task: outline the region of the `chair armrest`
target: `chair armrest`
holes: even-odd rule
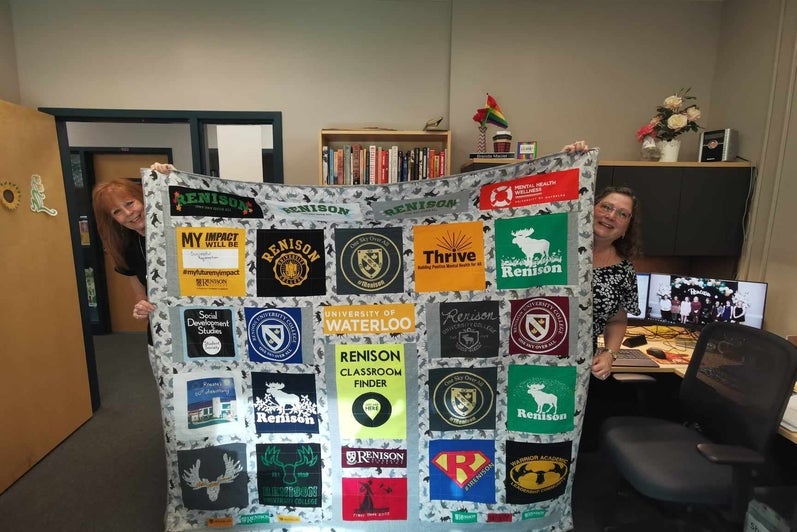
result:
[[[728,465],[759,465],[765,463],[765,457],[759,453],[749,448],[737,445],[726,445],[711,443],[699,443],[696,448],[705,458],[714,463]]]

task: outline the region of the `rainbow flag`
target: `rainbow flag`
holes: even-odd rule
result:
[[[485,123],[490,123],[499,127],[504,128],[508,128],[508,122],[496,100],[487,93],[486,114]]]

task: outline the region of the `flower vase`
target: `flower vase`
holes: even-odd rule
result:
[[[680,140],[676,139],[671,140],[661,140],[656,143],[660,153],[659,162],[677,162],[680,148]]]
[[[486,153],[486,136],[487,126],[479,126],[479,135],[477,145],[477,153]]]

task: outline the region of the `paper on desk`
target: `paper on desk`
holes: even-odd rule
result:
[[[797,431],[797,394],[792,394],[792,395],[787,405],[781,424],[788,430],[793,431]]]

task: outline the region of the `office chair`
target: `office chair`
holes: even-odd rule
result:
[[[687,506],[686,515],[698,516],[697,508],[709,510],[705,515],[721,518],[710,527],[714,530],[718,521],[740,529],[752,491],[754,476],[763,468],[770,443],[775,436],[797,374],[797,347],[776,335],[743,325],[715,322],[703,328],[679,391],[679,400],[689,423],[685,424],[645,417],[611,417],[601,427],[601,449],[619,477],[648,499]],[[608,512],[613,513],[610,501]]]

